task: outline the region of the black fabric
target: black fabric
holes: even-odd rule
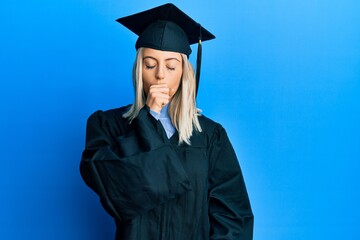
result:
[[[137,49],[141,47],[151,48],[164,51],[170,51],[182,53],[187,54],[188,58],[192,51],[190,47],[188,39],[185,33],[179,26],[174,23],[170,21],[159,20],[153,23],[142,32],[137,41],[135,47]]]
[[[190,44],[198,43],[200,35],[202,41],[210,40],[216,37],[183,12],[173,4],[168,3],[145,11],[128,16],[120,18],[116,20],[123,25],[139,36],[136,45],[136,50],[140,47],[149,47],[160,50],[178,52],[183,53],[189,56],[191,52]]]
[[[191,146],[184,144],[179,146],[177,132],[169,140],[161,124],[153,118],[145,107],[130,125],[122,116],[127,107],[123,108],[106,111],[97,111],[89,117],[87,125],[86,143],[80,166],[81,175],[88,186],[98,194],[105,209],[115,220],[117,228],[116,239],[137,240],[206,240],[210,239],[247,240],[252,239],[253,227],[253,217],[248,196],[238,161],[224,129],[218,124],[203,116],[199,120],[204,132],[192,134],[191,140]]]

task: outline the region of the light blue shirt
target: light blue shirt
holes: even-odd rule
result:
[[[167,104],[161,109],[160,113],[154,111],[150,109],[150,113],[156,120],[160,120],[161,123],[165,130],[167,137],[170,138],[175,132],[175,128],[172,123],[169,115],[168,110],[169,104]]]

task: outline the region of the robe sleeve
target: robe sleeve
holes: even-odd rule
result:
[[[210,161],[211,159],[209,182],[209,211],[211,227],[211,240],[231,240],[235,239],[244,240],[251,240],[253,237],[253,226],[254,220],[247,192],[240,167],[236,155],[225,131],[220,125],[216,130],[211,140],[211,144],[209,150]]]
[[[166,143],[157,130],[155,122],[144,107],[132,123],[134,130],[126,135],[114,136],[112,129],[103,112],[99,111],[90,116],[87,123],[86,142],[80,165],[80,172],[85,183],[99,195],[102,204],[107,212],[115,218],[121,221],[128,221],[185,192],[190,190],[190,183],[180,161],[176,155],[170,143]]]

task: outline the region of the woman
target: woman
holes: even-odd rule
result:
[[[133,71],[135,94],[135,102],[131,105],[106,111],[97,111],[89,117],[87,125],[86,145],[82,157],[80,168],[83,179],[99,196],[102,204],[106,210],[115,220],[117,229],[115,239],[138,240],[163,239],[169,240],[236,239],[252,239],[253,231],[253,216],[241,171],[234,151],[223,127],[219,124],[198,113],[195,100],[198,83],[195,79],[194,72],[188,59],[191,49],[189,45],[193,42],[191,32],[200,30],[203,39],[213,39],[213,35],[191,19],[172,4],[165,5],[117,20],[139,35],[136,45],[137,53]]]

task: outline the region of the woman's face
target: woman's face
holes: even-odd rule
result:
[[[142,75],[144,90],[147,96],[151,85],[166,84],[169,89],[170,97],[174,95],[178,89],[181,81],[182,73],[182,58],[180,53],[167,51],[162,51],[149,48],[144,48],[143,53]]]

